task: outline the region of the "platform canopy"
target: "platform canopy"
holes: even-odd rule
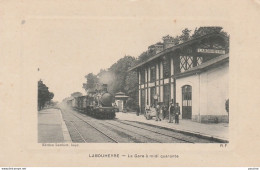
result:
[[[117,100],[126,100],[130,97],[128,96],[126,96],[125,93],[121,92],[117,92],[119,93],[116,93],[115,98]]]

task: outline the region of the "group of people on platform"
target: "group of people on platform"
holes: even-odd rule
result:
[[[169,123],[173,123],[173,118],[175,119],[175,123],[178,124],[179,124],[179,122],[180,108],[179,103],[175,103],[175,105],[172,101],[169,106],[168,108],[165,104],[161,104],[161,105],[158,103],[154,104],[156,105],[147,106],[146,109],[152,110],[150,109],[155,109],[156,113],[156,117],[155,121],[161,121],[160,115],[162,112],[162,119],[165,119],[168,112],[169,114]]]

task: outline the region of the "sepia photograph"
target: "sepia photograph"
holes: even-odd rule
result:
[[[89,33],[83,34],[85,39],[65,38],[67,42],[78,44],[67,49],[69,53],[73,53],[72,58],[78,58],[77,62],[67,62],[68,66],[77,68],[77,70],[67,70],[74,74],[65,77],[66,72],[61,70],[58,76],[56,72],[57,79],[52,79],[52,74],[45,76],[40,72],[45,72],[46,66],[49,62],[43,61],[38,69],[38,73],[42,76],[38,82],[38,143],[68,142],[79,143],[228,143],[229,121],[229,35],[222,26],[201,26],[193,28],[172,28],[172,30],[181,30],[178,32],[159,30],[150,31],[151,34],[143,35],[137,33],[124,41],[124,48],[117,44],[122,39],[114,39],[118,32],[112,31],[109,36],[102,32],[94,37],[88,39]],[[115,59],[109,67],[98,58],[99,53],[88,57],[88,50],[99,51],[102,47],[104,42],[116,42],[109,44],[108,52],[99,55],[114,55]],[[50,44],[56,36],[49,36],[58,31],[51,28],[47,35],[50,48],[44,50],[56,52],[52,54],[55,59],[61,49]],[[66,87],[62,88],[50,86],[58,79],[62,83],[73,84],[74,88]],[[144,36],[146,40],[138,50],[130,46]],[[112,26],[108,24],[109,28],[126,30],[128,25],[120,25]],[[60,37],[57,41],[61,41],[67,36],[60,31]],[[153,35],[163,35],[160,39],[154,41]],[[72,80],[81,77],[86,79],[81,82]],[[77,36],[79,32],[72,32],[72,36]],[[146,41],[151,43],[145,48]],[[60,60],[67,59],[63,55]],[[138,55],[127,54],[131,52]],[[126,53],[122,56],[116,54]],[[95,68],[91,66],[96,63]],[[88,60],[93,59],[93,63]]]
[[[260,0],[245,1],[241,0],[159,0],[40,0],[36,1],[30,0],[0,0],[0,138],[0,165],[12,170],[16,167],[24,170],[28,167],[235,167],[240,166],[250,170],[258,170],[260,161],[259,128],[259,89],[260,85],[259,62],[259,54],[260,38],[259,34]]]

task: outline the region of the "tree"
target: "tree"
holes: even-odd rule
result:
[[[108,86],[108,92],[112,93],[114,95],[118,92],[120,91],[125,92],[127,96],[128,95],[133,98],[137,98],[136,97],[138,93],[138,89],[136,88],[138,84],[137,75],[135,72],[128,72],[128,69],[133,66],[137,61],[137,59],[131,56],[126,56],[120,59],[109,68],[107,69],[101,69],[99,73],[95,76],[92,72],[84,77],[87,79],[87,82],[83,84],[83,88],[87,90],[91,88],[95,88],[96,83],[103,84],[107,84]]]
[[[53,92],[49,92],[48,97],[48,101],[52,100],[54,96],[54,93]]]
[[[138,77],[136,72],[132,71],[130,73],[129,71],[126,77],[125,83],[125,87],[124,89],[127,94],[130,98],[127,101],[127,107],[133,110],[136,110],[136,108],[138,104]]]
[[[227,99],[225,103],[225,108],[228,114],[229,114],[229,99]]]
[[[182,29],[182,35],[179,36],[179,40],[182,42],[185,42],[191,39],[190,32],[192,31],[187,28],[186,27],[183,31]]]
[[[144,61],[145,61],[151,57],[152,56],[147,53],[147,52],[143,52],[142,54],[138,56],[138,61],[137,59],[136,64],[140,63]]]
[[[221,34],[227,37],[225,40],[225,44],[226,44],[225,48],[226,48],[228,52],[229,50],[229,35],[228,33],[224,31],[222,27],[198,27],[200,28],[196,28],[192,36],[190,37],[194,38],[198,38],[197,37],[212,33],[216,32]]]
[[[178,45],[180,42],[180,36],[177,36],[173,37],[173,39],[174,45]]]
[[[49,93],[48,87],[44,84],[42,80],[39,80],[38,83],[38,110],[44,109],[43,108],[46,102],[51,101],[53,99],[54,95],[54,93],[50,92]]]
[[[86,83],[83,83],[83,87],[86,91],[90,89],[94,89],[96,85],[98,82],[98,80],[97,75],[92,74],[94,73],[90,73],[88,74],[84,77],[88,80],[87,81]]]
[[[80,92],[75,92],[70,95],[73,97],[78,97],[84,95]]]
[[[110,84],[112,87],[112,93],[116,94],[115,93],[120,91],[124,91],[126,92],[127,95],[128,93],[128,91],[126,91],[125,90],[126,84],[126,79],[128,72],[127,72],[129,68],[133,66],[136,61],[136,59],[134,57],[130,56],[125,56],[125,57],[118,60],[117,63],[113,64],[108,70],[112,72],[113,73],[115,77],[115,81],[114,81]]]
[[[136,72],[132,71],[130,72],[128,72],[126,76],[125,83],[125,85],[124,89],[129,96],[134,99],[137,99],[138,93],[138,77]]]
[[[197,38],[197,37],[212,33],[217,32],[222,32],[220,31],[224,28],[220,27],[198,27],[200,28],[196,28],[192,36],[192,38]]]
[[[136,111],[137,109],[138,104],[137,104],[136,100],[130,97],[129,99],[128,97],[128,101],[127,99],[125,106],[128,112],[129,111]]]

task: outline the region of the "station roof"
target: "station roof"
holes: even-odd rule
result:
[[[205,71],[212,68],[215,68],[220,65],[224,63],[229,61],[229,53],[227,54],[225,54],[212,59],[207,61],[207,62],[202,63],[202,64],[185,71],[181,73],[179,73],[173,76],[176,78],[179,78],[188,76]]]
[[[128,98],[130,96],[126,96],[125,93],[121,92],[117,92],[119,93],[116,93],[115,98],[119,99],[120,98]]]
[[[168,48],[153,56],[147,60],[134,66],[127,71],[131,71],[134,70],[145,64],[150,62],[151,61],[156,59],[170,52],[172,52],[176,50],[184,47],[191,44],[201,40],[207,38],[215,36],[219,36],[225,39],[226,39],[228,38],[224,35],[218,32],[214,32],[214,33],[207,34],[190,40],[185,42],[172,47]]]
[[[117,95],[124,95],[126,94],[122,92],[118,92],[118,93],[115,94]]]
[[[124,96],[118,95],[120,96],[115,96],[115,98],[129,98],[129,96],[123,95]]]

